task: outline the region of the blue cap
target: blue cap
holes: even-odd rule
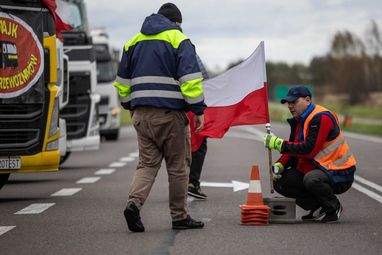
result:
[[[312,95],[308,88],[304,86],[297,86],[289,89],[289,90],[286,97],[282,99],[281,98],[281,103],[283,104],[287,102],[292,102],[296,101],[299,97],[308,97],[306,96],[312,97]]]

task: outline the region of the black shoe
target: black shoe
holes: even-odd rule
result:
[[[193,184],[189,184],[188,189],[188,195],[189,195],[198,199],[205,200],[207,197],[207,195],[202,192],[200,186],[199,187],[195,187]]]
[[[321,207],[318,207],[318,208],[310,210],[309,214],[302,216],[302,220],[305,221],[316,221],[320,220],[324,217],[326,213],[324,211]]]
[[[202,228],[204,227],[204,223],[202,221],[198,221],[193,219],[188,215],[186,216],[188,217],[182,220],[174,221],[172,223],[172,228],[175,229],[180,229],[178,230],[185,229],[189,229]]]
[[[124,209],[124,214],[126,221],[128,225],[129,230],[133,232],[143,232],[146,230],[145,229],[141,220],[139,210],[133,201],[129,201],[125,210]]]
[[[326,213],[325,217],[320,221],[323,223],[334,223],[338,221],[340,217],[343,212],[343,208],[341,204],[339,202],[336,210],[330,213]]]

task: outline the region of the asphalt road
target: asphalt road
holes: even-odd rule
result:
[[[382,139],[349,134],[347,139],[358,161],[357,178],[352,189],[340,196],[345,211],[338,224],[305,223],[299,220],[293,224],[270,224],[266,226],[240,226],[240,205],[245,203],[247,196],[247,190],[233,192],[233,187],[202,187],[209,199],[202,201],[188,199],[190,213],[192,217],[204,220],[206,224],[205,229],[177,231],[171,230],[171,220],[168,207],[168,191],[167,176],[164,166],[160,171],[148,199],[141,212],[142,219],[147,231],[143,233],[132,233],[128,231],[122,212],[126,204],[128,188],[136,166],[138,153],[134,130],[125,127],[118,142],[103,142],[99,151],[73,153],[58,173],[26,174],[14,174],[0,192],[0,254],[168,254],[374,254],[379,254],[382,248],[382,155],[381,151]],[[261,183],[264,197],[273,197],[279,195],[270,193],[268,170],[268,155],[262,144],[262,134],[265,130],[264,126],[234,128],[222,139],[209,139],[207,156],[202,176],[204,183],[221,183],[227,186],[232,180],[248,183],[251,166],[255,164],[260,167]],[[288,131],[287,126],[274,124],[272,132],[282,137],[287,137]],[[297,209],[297,219],[305,212]],[[273,153],[274,161],[279,154]]]

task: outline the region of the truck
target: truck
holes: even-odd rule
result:
[[[58,171],[60,159],[60,152],[58,147],[59,135],[59,107],[60,89],[57,85],[57,55],[55,22],[54,18],[47,8],[40,1],[32,0],[28,1],[2,0],[0,4],[0,41],[1,46],[0,59],[0,178],[0,189],[7,181],[10,174],[52,171]]]
[[[100,99],[100,95],[96,93],[97,77],[96,62],[94,48],[90,34],[85,4],[83,0],[61,0],[65,8],[67,8],[70,22],[74,29],[67,31],[63,31],[64,52],[69,58],[69,102],[64,108],[60,110],[60,115],[66,122],[67,141],[66,142],[66,154],[60,158],[61,165],[67,160],[72,151],[98,150],[100,146],[99,121],[98,118],[98,106]]]
[[[113,85],[116,77],[119,55],[119,51],[112,46],[110,42],[109,36],[104,28],[94,28],[91,32],[95,49],[97,72],[97,86],[96,91],[101,97],[99,105],[100,136],[108,140],[118,140],[120,129],[120,113],[118,91]]]

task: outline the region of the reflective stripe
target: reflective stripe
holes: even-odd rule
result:
[[[340,166],[345,163],[352,154],[353,153],[349,150],[343,157],[331,163],[336,166]]]
[[[269,147],[271,137],[273,137],[271,135],[267,135],[266,138],[266,143],[265,144],[269,145],[266,147]]]
[[[119,85],[128,85],[132,82],[131,81],[130,79],[127,79],[117,76],[115,81],[119,83],[121,84]]]
[[[202,94],[201,96],[194,98],[190,99],[192,98],[188,98],[186,97],[184,98],[187,103],[191,104],[195,104],[203,101],[204,99],[204,95]]]
[[[248,189],[248,193],[260,193],[262,192],[261,188],[261,184],[260,180],[250,180]]]
[[[140,77],[134,78],[131,80],[131,84],[134,85],[145,83],[152,83],[165,84],[178,85],[179,83],[174,78],[158,76],[144,76]]]
[[[131,93],[130,95],[123,97],[120,98],[120,101],[124,103],[126,103],[130,101],[131,99]]]
[[[346,141],[344,139],[342,136],[338,141],[332,144],[319,152],[314,158],[316,160],[317,160],[330,153],[335,150]]]
[[[151,97],[171,98],[174,99],[184,99],[181,93],[177,91],[173,91],[153,90],[144,90],[142,91],[137,91],[133,92],[128,96],[121,99],[122,102],[127,102],[131,100],[136,98]]]
[[[179,83],[182,84],[185,82],[199,78],[203,78],[202,73],[200,72],[196,72],[198,73],[193,73],[182,76],[179,80]]]

